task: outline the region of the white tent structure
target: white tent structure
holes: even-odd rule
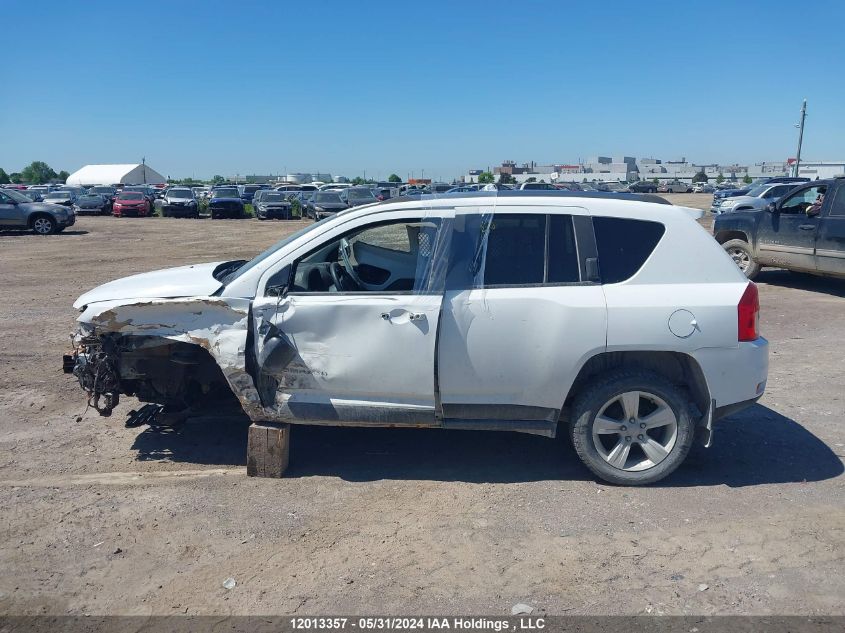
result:
[[[103,165],[86,165],[69,176],[66,181],[67,185],[87,186],[94,185],[137,184],[158,184],[166,182],[166,178],[145,164],[107,164]]]

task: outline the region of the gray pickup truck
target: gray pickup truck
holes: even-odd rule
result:
[[[714,235],[749,279],[753,279],[763,267],[774,267],[824,276],[845,278],[845,175],[831,179],[813,181],[797,187],[784,197],[762,209],[738,211],[717,216],[714,225]]]
[[[45,235],[57,233],[74,224],[76,220],[76,213],[72,207],[44,202],[34,202],[29,198],[13,190],[5,189],[0,189],[0,230],[31,230],[38,234]]]

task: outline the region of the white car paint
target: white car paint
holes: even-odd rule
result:
[[[702,212],[661,204],[600,197],[552,197],[527,194],[499,199],[488,195],[389,202],[350,209],[287,239],[280,248],[245,268],[245,272],[224,286],[210,275],[218,262],[137,275],[106,284],[83,295],[74,305],[82,310],[78,340],[94,332],[157,337],[199,345],[210,353],[252,419],[315,424],[450,426],[461,428],[495,428],[551,434],[580,371],[592,359],[606,352],[672,352],[694,360],[705,381],[707,425],[718,408],[752,402],[761,395],[767,376],[767,342],[762,338],[746,343],[737,342],[737,303],[749,284],[726,253],[694,220]],[[387,220],[436,219],[442,227],[431,256],[435,264],[448,253],[449,227],[468,214],[505,212],[641,219],[663,224],[666,232],[637,274],[622,282],[429,291],[418,293],[339,293],[270,295],[269,289],[282,272],[305,254],[356,229]],[[248,369],[247,358],[253,353],[268,369],[257,378]],[[279,340],[289,347],[289,357],[278,355]],[[276,366],[266,359],[285,357]]]

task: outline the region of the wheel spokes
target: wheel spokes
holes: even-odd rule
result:
[[[608,455],[607,459],[608,463],[617,468],[624,469],[626,463],[630,452],[631,444],[620,438],[620,439]]]
[[[594,429],[597,434],[617,434],[621,433],[621,422],[601,415],[598,415],[594,423]]]
[[[619,398],[624,412],[625,419],[626,421],[639,418],[639,410],[640,392],[636,391],[623,393]]]
[[[651,429],[666,426],[675,423],[676,421],[675,415],[669,407],[661,404],[654,412],[640,419],[639,422],[646,424],[645,429]]]
[[[638,442],[647,458],[655,464],[659,463],[668,456],[669,453],[665,447],[650,437],[646,436],[645,440]]]

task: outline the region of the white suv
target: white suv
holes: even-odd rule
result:
[[[713,420],[754,403],[763,393],[767,379],[768,343],[758,335],[758,293],[717,243],[695,221],[700,211],[608,194],[493,192],[451,195],[369,205],[344,211],[291,235],[250,261],[200,264],[137,275],[100,286],[78,298],[78,352],[65,360],[101,413],[110,414],[121,392],[174,409],[209,407],[217,396],[232,391],[251,420],[302,424],[433,427],[450,429],[505,430],[554,436],[560,426],[568,430],[580,459],[600,478],[617,484],[646,484],[668,475],[684,460],[696,436],[709,446]]]

